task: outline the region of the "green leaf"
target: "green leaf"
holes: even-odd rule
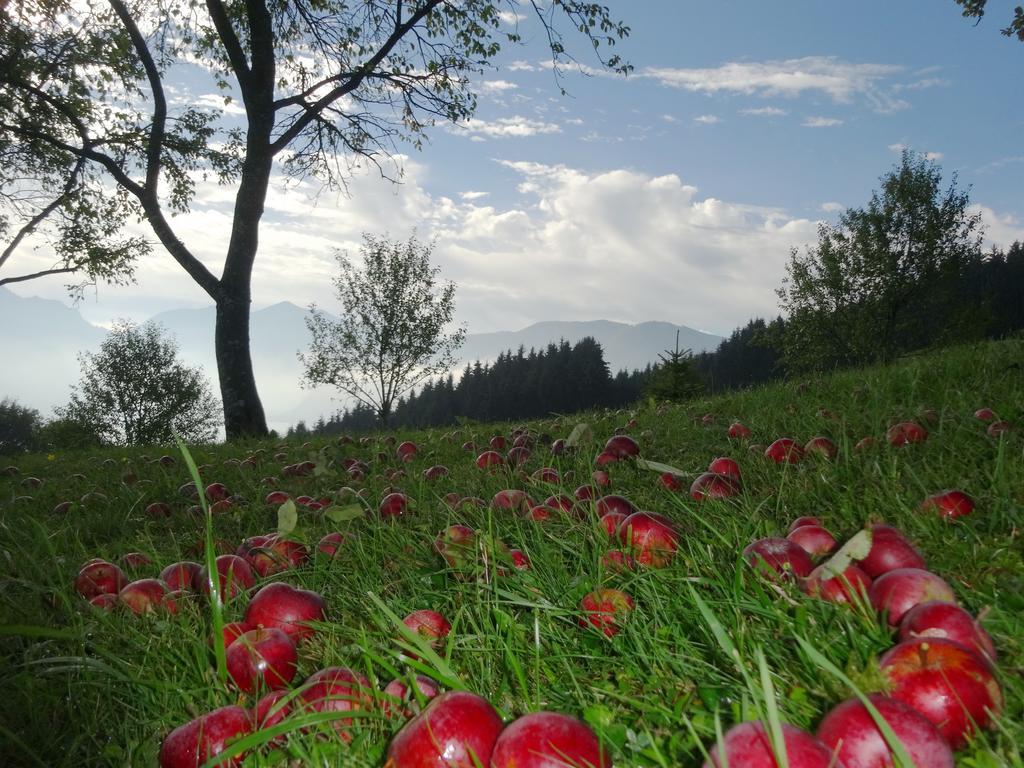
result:
[[[353,520],[358,519],[364,516],[364,511],[360,505],[356,504],[341,507],[337,506],[331,506],[324,511],[325,516],[330,520],[336,523],[340,523]]]
[[[696,473],[685,471],[670,465],[637,457],[635,462],[639,467],[663,473],[670,473],[674,475],[685,477],[695,475]]]
[[[565,442],[566,447],[573,447],[580,443],[590,443],[593,439],[593,433],[589,425],[585,423],[581,423],[576,425]]]
[[[849,567],[852,562],[861,560],[867,557],[871,549],[872,543],[872,532],[868,529],[864,529],[853,536],[827,561],[823,565],[823,579],[837,577]]]
[[[296,527],[298,519],[297,516],[297,507],[293,501],[289,499],[278,508],[278,532],[282,535],[286,535],[292,532]]]

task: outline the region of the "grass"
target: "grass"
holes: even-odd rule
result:
[[[394,483],[416,501],[416,511],[387,523],[370,514],[338,524],[301,506],[295,535],[311,545],[332,529],[354,533],[335,561],[319,558],[278,578],[323,594],[330,618],[301,653],[298,680],[327,665],[351,666],[382,685],[414,668],[400,654],[411,640],[396,628],[397,619],[420,607],[441,611],[454,625],[445,645],[414,666],[453,688],[466,688],[487,697],[506,719],[544,708],[583,717],[606,741],[617,765],[699,766],[721,730],[753,716],[812,729],[831,706],[861,690],[878,689],[877,659],[894,641],[869,613],[821,603],[763,582],[741,561],[741,549],[756,537],[783,534],[793,517],[812,513],[843,540],[873,520],[901,526],[971,612],[986,611],[985,625],[998,647],[1005,709],[997,725],[956,756],[961,767],[1021,766],[1024,741],[1024,436],[1018,430],[993,441],[971,414],[985,404],[1015,424],[1024,424],[1024,342],[1014,340],[947,350],[876,368],[730,394],[661,411],[640,405],[634,434],[647,458],[698,473],[717,455],[733,455],[744,470],[744,494],[736,500],[699,503],[659,487],[656,473],[630,465],[612,466],[612,490],[674,519],[681,533],[679,552],[669,568],[617,575],[603,571],[600,558],[610,545],[592,521],[553,517],[542,524],[485,508],[450,510],[439,500],[447,491],[488,499],[502,488],[521,487],[540,500],[558,488],[534,486],[518,476],[483,474],[459,445],[510,431],[507,424],[393,435],[416,441],[422,451]],[[84,560],[141,550],[155,565],[129,576],[155,576],[164,565],[182,559],[202,560],[206,522],[177,491],[190,477],[182,455],[167,447],[14,457],[19,474],[0,478],[0,764],[7,766],[154,766],[161,741],[172,728],[218,706],[252,702],[220,684],[209,640],[213,618],[205,599],[184,603],[178,615],[135,616],[91,609],[72,591],[71,583]],[[277,509],[263,504],[269,475],[291,494],[332,495],[348,483],[335,463],[347,455],[363,458],[373,469],[365,485],[371,511],[391,484],[382,471],[397,466],[393,446],[310,442],[191,447],[204,482],[221,481],[245,501],[213,519],[213,537],[231,550],[243,537],[276,529]],[[287,746],[254,750],[246,765],[381,765],[389,738],[402,724],[372,711],[353,724],[348,745],[323,723],[307,734],[296,729],[318,718],[286,722]],[[453,523],[464,523],[529,553],[532,570],[501,576],[492,569],[458,579],[431,547],[438,532]],[[627,412],[555,418],[528,425],[537,433],[564,437],[585,420],[598,438],[575,457],[555,459],[539,444],[526,469],[550,464],[562,471],[564,493],[588,479],[599,444],[631,417]],[[635,599],[636,612],[613,639],[578,627],[580,597],[600,584],[625,590]],[[786,435],[801,440],[828,434],[841,446],[838,459],[778,467],[747,448]],[[881,439],[890,422],[920,416],[925,408],[938,414],[926,443],[897,450],[884,445],[854,453],[853,444],[866,434]],[[915,509],[924,496],[947,487],[962,488],[978,503],[974,515],[951,524]],[[310,457],[327,471],[311,478],[284,478],[280,467]],[[751,441],[728,441],[724,430],[736,418],[754,429]],[[174,506],[171,518],[150,520],[143,510],[153,500]],[[450,476],[427,483],[420,472],[437,462],[449,466]],[[240,619],[244,598],[225,603],[224,621]],[[237,463],[262,448],[256,469]],[[66,515],[50,511],[65,499],[76,503]],[[177,455],[170,468],[152,461],[163,453]],[[44,481],[35,490],[21,485],[31,475]]]

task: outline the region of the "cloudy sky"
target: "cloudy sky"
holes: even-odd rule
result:
[[[1024,235],[1024,45],[998,33],[1011,17],[1011,3],[992,1],[989,15],[975,27],[951,0],[824,2],[817,0],[732,0],[712,3],[609,0],[613,13],[630,24],[633,34],[616,49],[636,67],[627,79],[596,71],[582,40],[575,40],[583,70],[566,69],[562,96],[545,59],[538,23],[527,17],[518,22],[527,44],[504,51],[498,68],[479,79],[480,105],[474,120],[459,126],[436,126],[423,150],[403,158],[403,182],[396,186],[371,173],[352,177],[348,197],[322,191],[315,181],[272,189],[252,286],[257,308],[284,300],[332,308],[333,249],[357,252],[362,231],[405,239],[415,228],[422,239],[437,238],[435,261],[458,286],[458,317],[474,332],[516,329],[542,319],[666,320],[725,335],[754,316],[772,315],[789,248],[814,241],[817,220],[832,220],[844,207],[863,205],[905,146],[927,154],[971,189],[971,200],[983,210],[990,242],[1005,246]],[[103,325],[121,316],[141,321],[164,309],[209,305],[207,298],[160,248],[138,268],[138,285],[122,289],[99,286],[79,307],[86,319]],[[181,236],[218,274],[227,239],[232,190],[202,185],[190,215],[175,220]],[[14,286],[18,294],[65,298],[58,278]],[[200,88],[177,94],[178,103],[220,99]],[[20,273],[45,263],[27,252],[10,262]]]

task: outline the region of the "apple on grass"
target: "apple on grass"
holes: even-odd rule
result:
[[[851,698],[834,707],[819,724],[816,735],[828,747],[834,750],[839,764],[846,768],[888,768],[895,764],[894,753],[865,705],[858,698]],[[954,768],[954,756],[949,746],[934,725],[920,713],[904,703],[882,695],[875,694],[867,697],[900,742],[915,766],[923,768]]]
[[[257,730],[263,730],[271,728],[281,723],[288,717],[292,710],[295,697],[291,691],[285,690],[274,690],[264,695],[257,701],[252,710],[252,717],[254,725]],[[271,746],[282,746],[287,740],[287,734],[282,734],[273,738],[267,743]]]
[[[823,564],[815,568],[800,584],[802,591],[810,596],[831,602],[843,604],[853,603],[859,600],[866,600],[868,591],[872,583],[871,578],[858,567],[852,564],[839,574],[834,575],[827,565]]]
[[[965,492],[955,489],[947,489],[928,496],[919,506],[920,511],[930,511],[938,514],[947,519],[951,519],[967,515],[973,512],[975,507],[974,502]]]
[[[320,670],[308,678],[299,693],[296,706],[300,705],[308,712],[366,712],[373,706],[372,686],[365,675],[344,667],[329,667]],[[348,730],[354,719],[349,716],[330,721],[331,725],[343,740],[350,741],[352,737]]]
[[[873,582],[869,591],[869,598],[875,610],[886,615],[890,626],[898,626],[904,615],[915,606],[930,601],[956,603],[956,597],[951,587],[940,577],[926,570],[915,568],[901,568],[887,572]]]
[[[927,439],[928,433],[922,426],[914,422],[905,421],[896,424],[890,427],[886,433],[886,438],[891,446],[897,447],[924,442]]]
[[[778,438],[769,445],[764,451],[764,456],[779,464],[794,464],[799,462],[803,458],[804,452],[802,447],[791,438]]]
[[[249,712],[242,707],[231,705],[214,710],[176,728],[169,733],[162,743],[159,755],[159,768],[194,768],[223,753],[232,743],[252,732],[252,723]],[[241,765],[244,754],[217,763],[218,768]]]
[[[767,537],[752,542],[743,551],[744,558],[760,574],[774,580],[789,580],[794,577],[801,578],[809,576],[814,567],[809,554],[797,544],[787,539],[775,537]]]
[[[901,531],[891,526],[880,524],[871,525],[871,546],[867,555],[857,563],[872,579],[876,579],[889,571],[901,568],[914,568],[923,569],[925,565],[924,559]]]
[[[326,605],[324,599],[317,593],[309,590],[299,589],[282,582],[274,582],[263,587],[253,596],[246,610],[244,618],[245,623],[254,628],[278,628],[285,632],[297,643],[313,635],[315,630],[308,622],[324,621],[326,613]]]
[[[838,543],[834,536],[826,529],[819,525],[805,525],[791,530],[786,538],[797,544],[813,557],[819,557],[830,553],[836,548]]]
[[[791,533],[799,527],[810,526],[821,526],[822,523],[820,518],[812,516],[801,516],[793,520],[788,529],[788,533]]]
[[[994,663],[998,657],[993,641],[977,619],[961,607],[949,602],[931,601],[916,605],[903,616],[899,626],[899,640],[918,638],[939,638],[955,641],[973,650]]]
[[[403,619],[403,624],[413,631],[433,648],[437,648],[441,642],[451,632],[451,626],[447,619],[439,612],[428,609],[420,609],[412,612]]]
[[[171,612],[177,612],[172,600],[165,607],[164,603],[169,591],[166,584],[159,579],[149,578],[131,582],[121,589],[118,595],[119,603],[129,608],[134,614],[139,615],[153,613],[159,608],[164,607]]]
[[[167,584],[168,588],[174,591],[180,590],[189,591],[194,591],[195,580],[202,568],[199,563],[191,561],[180,561],[167,566],[161,571],[159,578]]]
[[[709,463],[708,472],[731,477],[738,483],[741,481],[741,472],[738,462],[732,458],[723,456],[715,458]]]
[[[557,766],[586,766],[590,768],[611,768],[612,761],[595,734],[586,724],[569,715],[553,712],[542,711],[523,715],[506,726],[500,733],[491,755],[490,768],[553,768]]]
[[[331,558],[335,557],[344,543],[346,536],[340,532],[331,532],[323,536],[319,541],[317,545],[317,550]]]
[[[384,698],[381,709],[385,717],[399,716],[409,718],[420,712],[420,701],[428,702],[440,694],[440,688],[435,680],[419,673],[414,679],[415,686],[410,687],[404,678],[395,678],[386,685],[383,691]]]
[[[388,747],[385,768],[474,768],[478,766],[489,766],[495,744],[503,728],[501,717],[489,702],[477,695],[466,691],[451,691],[433,698],[420,714],[408,721],[394,737]]]
[[[228,600],[247,590],[255,584],[255,577],[249,564],[245,559],[236,555],[226,554],[216,557],[215,564],[218,575],[221,596],[223,600]],[[204,565],[198,574],[194,585],[195,591],[205,594],[210,594],[210,580],[207,570]]]
[[[261,628],[246,631],[227,647],[226,654],[227,671],[234,684],[244,693],[254,695],[262,691],[286,688],[295,676],[297,665],[297,654],[294,642],[285,632],[276,628]]]
[[[628,516],[619,526],[618,533],[620,542],[632,551],[637,563],[643,566],[658,568],[669,565],[677,549],[679,536],[672,521],[662,515],[652,512],[638,511]]]
[[[735,496],[740,493],[740,487],[738,482],[733,476],[711,472],[705,472],[696,477],[690,486],[689,493],[690,497],[698,502],[708,499],[723,499]]]
[[[954,750],[962,748],[971,734],[992,724],[1002,707],[1002,694],[990,663],[968,648],[950,640],[935,638],[917,638],[901,642],[883,655],[879,661],[880,669],[888,685],[888,694],[918,711],[933,723]]]
[[[610,454],[618,460],[632,458],[640,455],[640,447],[636,440],[627,435],[616,435],[608,439],[602,452]]]
[[[609,588],[600,588],[586,594],[581,600],[580,607],[584,614],[579,620],[580,626],[585,627],[592,626],[600,631],[608,638],[615,636],[636,606],[631,596],[621,590]]]
[[[128,583],[128,579],[120,567],[104,560],[94,559],[83,565],[76,577],[74,584],[76,591],[86,599],[90,599],[100,594],[117,594]]]
[[[716,743],[710,751],[708,760],[704,763],[703,768],[756,768],[777,768],[781,763],[777,761],[766,726],[761,721],[748,721],[734,726],[727,731],[720,743]],[[833,759],[831,750],[815,737],[789,724],[782,723],[781,728],[788,765],[792,768],[839,768]]]

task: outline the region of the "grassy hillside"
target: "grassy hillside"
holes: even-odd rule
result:
[[[509,433],[512,425],[476,425],[455,431],[393,435],[417,442],[421,452],[405,466],[395,458],[395,445],[277,444],[193,448],[205,484],[219,480],[240,497],[240,504],[213,517],[215,539],[229,552],[245,537],[276,529],[278,507],[264,504],[270,476],[289,494],[337,498],[347,517],[354,499],[337,496],[340,487],[366,488],[369,513],[340,523],[300,506],[295,536],[313,547],[323,534],[339,529],[350,536],[334,561],[321,556],[273,578],[320,592],[328,604],[328,620],[301,650],[297,681],[329,664],[359,669],[379,686],[410,669],[400,656],[395,619],[421,607],[441,611],[454,625],[437,658],[420,662],[444,687],[464,687],[488,698],[506,720],[541,708],[583,717],[607,741],[616,765],[699,766],[715,738],[716,718],[723,728],[763,713],[766,696],[756,660],[762,651],[781,718],[811,731],[832,706],[851,694],[846,684],[816,664],[795,638],[802,637],[865,691],[879,687],[878,656],[893,645],[893,636],[872,613],[807,598],[794,585],[767,583],[742,561],[741,550],[757,537],[784,534],[795,517],[815,514],[842,542],[872,521],[900,526],[969,611],[981,613],[998,650],[1005,710],[997,725],[956,756],[962,766],[1022,765],[1024,729],[1024,434],[1018,429],[993,440],[973,411],[986,405],[1014,424],[1024,424],[1024,341],[957,348],[878,368],[733,394],[665,410],[595,414],[528,425],[538,436],[565,437],[580,420],[590,423],[595,439],[575,456],[555,458],[539,441],[524,469],[552,466],[562,474],[561,487],[532,483],[518,473],[487,474],[473,462],[492,435]],[[177,489],[190,479],[181,455],[169,448],[16,457],[17,474],[0,477],[0,762],[7,766],[155,765],[162,739],[172,728],[216,707],[252,701],[218,682],[210,646],[211,618],[206,599],[180,599],[178,614],[133,615],[123,608],[108,612],[89,607],[70,586],[85,560],[142,551],[154,560],[128,576],[156,576],[164,565],[183,559],[200,560],[204,523]],[[730,500],[698,502],[658,484],[658,473],[624,462],[610,465],[611,491],[671,518],[680,532],[679,549],[669,567],[614,574],[602,566],[602,555],[613,546],[587,507],[582,518],[556,514],[540,523],[486,506],[449,508],[440,498],[449,492],[488,499],[504,488],[523,488],[537,501],[589,482],[597,450],[632,415],[643,457],[698,474],[718,455],[735,457],[743,472],[743,494]],[[350,725],[343,740],[327,724],[318,733],[292,733],[285,747],[255,751],[247,764],[381,765],[389,738],[403,723],[376,710]],[[528,553],[531,569],[498,574],[493,560],[471,573],[455,574],[432,548],[439,531],[459,522]],[[582,595],[603,584],[631,594],[637,609],[612,639],[578,625]],[[755,449],[785,435],[803,442],[819,434],[834,439],[839,457],[777,466]],[[925,496],[945,488],[962,488],[977,502],[974,514],[951,522],[916,508]],[[925,443],[892,449],[883,439],[888,425],[916,418],[930,431]],[[376,517],[377,503],[392,485],[408,494],[416,509],[388,522]],[[344,457],[363,458],[372,470],[364,483],[351,482],[339,466]],[[281,466],[308,459],[318,462],[317,476],[284,477]],[[728,440],[725,429],[736,419],[753,429],[749,440]],[[156,500],[171,504],[171,517],[150,518],[144,508]],[[240,619],[247,603],[244,596],[226,604],[224,620]],[[421,472],[438,463],[451,474],[428,482]],[[879,444],[856,452],[853,444],[870,434]],[[154,461],[165,452],[177,458],[170,467]],[[401,467],[408,474],[388,479],[385,472]],[[476,440],[477,452],[461,450],[465,440]],[[53,511],[63,501],[73,501],[70,511]]]

